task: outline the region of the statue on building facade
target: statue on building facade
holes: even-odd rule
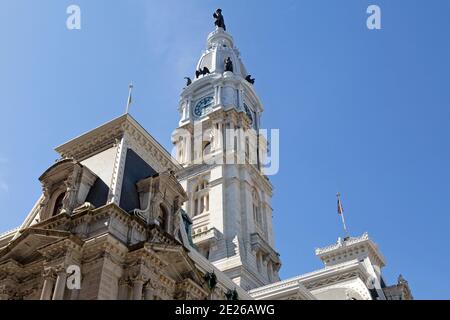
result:
[[[186,81],[186,87],[190,85],[191,83],[192,85],[192,80],[188,77],[184,77],[184,78]]]
[[[224,18],[222,14],[222,10],[220,9],[221,8],[217,9],[213,15],[213,16],[215,19],[215,26],[220,27],[218,28],[223,28],[224,31],[226,31],[226,27],[224,22]]]
[[[249,76],[248,74],[245,78],[246,81],[253,85],[255,83],[255,79],[251,77],[250,73]]]
[[[204,68],[196,71],[196,78],[199,78],[200,75],[203,75],[210,74],[210,70],[205,66]]]
[[[230,57],[229,57],[225,60],[224,65],[225,67],[224,68],[225,72],[230,71],[228,72],[233,72],[233,65],[232,61]]]

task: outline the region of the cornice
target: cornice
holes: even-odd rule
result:
[[[364,279],[368,276],[361,264],[355,261],[351,261],[337,266],[321,269],[292,278],[254,289],[248,292],[255,298],[277,291],[287,289],[294,287],[300,283],[309,289],[318,288],[325,285],[329,285],[335,283],[348,279],[360,276]]]
[[[373,259],[375,263],[379,264],[381,266],[385,266],[385,260],[383,256],[376,245],[369,237],[368,233],[364,233],[362,236],[349,238],[350,239],[338,239],[337,243],[331,245],[326,247],[316,249],[315,252],[317,256],[321,258],[322,261],[332,258],[347,254],[349,252],[357,251],[362,250],[366,250],[369,257]]]
[[[123,134],[123,124],[129,116],[127,115],[123,115],[119,117],[83,134],[82,134],[71,140],[55,148],[55,151],[59,153],[62,158],[74,158],[80,161],[92,154],[101,150],[114,146],[116,139],[120,139]]]

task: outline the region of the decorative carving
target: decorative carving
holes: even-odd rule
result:
[[[225,295],[227,299],[227,300],[234,301],[239,300],[239,296],[236,289],[231,290],[231,288]]]
[[[50,199],[50,185],[44,185],[42,189],[43,189],[43,197],[41,202],[40,205],[41,208],[45,207],[48,203]]]
[[[76,213],[86,210],[91,210],[95,209],[95,206],[89,202],[85,202],[85,203],[78,207],[73,210],[74,213]]]
[[[181,226],[181,217],[180,219],[181,213],[178,211],[180,210],[177,210],[174,215],[173,226],[173,236],[176,238],[178,238],[178,234]]]
[[[43,279],[50,279],[52,280],[56,279],[57,274],[55,268],[51,267],[43,270],[42,275]]]
[[[217,283],[217,277],[214,272],[209,272],[205,274],[204,278],[208,285],[209,289],[213,290],[216,287]]]
[[[11,299],[14,294],[13,290],[8,286],[6,285],[0,285],[0,300],[7,300]]]
[[[130,281],[128,277],[121,277],[119,280],[118,284],[120,287],[125,286],[130,286]]]
[[[147,282],[148,281],[148,277],[145,276],[141,273],[139,272],[133,276],[130,277],[130,281],[133,283],[141,283],[143,284]]]

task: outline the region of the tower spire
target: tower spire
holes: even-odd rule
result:
[[[171,137],[176,149],[176,159],[184,168],[178,175],[179,180],[191,197],[184,205],[185,210],[193,219],[193,242],[202,254],[240,286],[247,289],[259,287],[279,280],[280,258],[276,251],[272,225],[271,199],[273,192],[272,184],[261,171],[260,163],[264,163],[267,147],[266,137],[259,133],[263,106],[253,86],[253,81],[246,69],[231,35],[226,31],[221,10],[217,10],[214,14],[216,29],[208,34],[206,46],[195,68],[196,74],[192,81],[187,82],[181,93],[178,110],[180,114],[179,125]]]

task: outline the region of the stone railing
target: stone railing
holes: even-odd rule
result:
[[[336,243],[322,248],[318,248],[315,250],[315,254],[318,255],[332,251],[342,247],[347,246],[364,241],[369,239],[368,233],[366,231],[364,234],[358,237],[354,237],[347,239],[342,240],[340,237]]]

